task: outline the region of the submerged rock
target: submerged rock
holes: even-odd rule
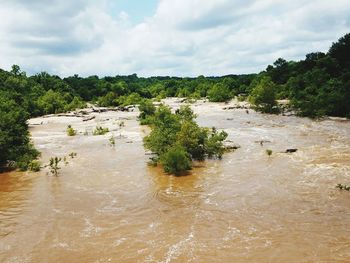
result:
[[[241,146],[237,144],[236,145],[233,141],[227,140],[229,141],[224,141],[223,143],[225,150],[236,150],[240,148],[241,148]]]

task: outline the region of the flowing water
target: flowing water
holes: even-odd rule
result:
[[[317,121],[301,118],[258,114],[252,111],[247,114],[245,110],[222,110],[225,105],[199,102],[193,105],[200,125],[222,129],[229,133],[228,138],[241,146],[237,151],[226,154],[222,160],[211,160],[204,163],[198,163],[189,176],[179,177],[164,175],[160,169],[147,167],[148,158],[142,144],[142,139],[148,131],[146,127],[139,126],[136,119],[137,113],[111,112],[96,114],[96,119],[85,122],[76,117],[58,117],[38,118],[31,121],[31,131],[36,146],[42,153],[42,162],[46,164],[51,156],[67,156],[71,152],[78,153],[74,159],[68,158],[68,165],[63,164],[58,177],[51,176],[47,168],[38,173],[12,173],[0,175],[0,262],[350,262],[350,192],[335,189],[337,183],[350,184],[350,122],[329,120]],[[102,136],[92,136],[91,132],[97,124],[111,129],[116,141],[115,148],[108,144],[112,133]],[[68,137],[64,131],[69,123],[80,132],[77,136]],[[298,148],[298,152],[291,154],[281,153],[288,148]],[[174,100],[168,100],[175,109],[179,104]],[[124,121],[126,127],[118,128],[119,121]],[[269,158],[265,149],[270,149],[274,152]]]

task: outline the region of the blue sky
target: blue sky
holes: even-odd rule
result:
[[[9,70],[13,64],[17,64],[30,75],[44,71],[62,76],[77,74],[84,76],[95,75],[123,75],[136,73],[140,76],[168,75],[183,76],[195,76],[204,75],[211,76],[259,72],[280,57],[290,60],[299,60],[304,58],[305,54],[316,51],[326,52],[332,43],[345,34],[350,32],[350,0],[296,0],[292,1],[268,0],[152,0],[145,1],[125,0],[0,0],[0,68]]]
[[[158,1],[159,0],[117,0],[115,1],[110,1],[109,5],[110,9],[109,11],[112,16],[117,17],[118,17],[121,12],[123,12],[127,13],[129,17],[132,24],[142,23],[145,18],[150,17],[155,13],[157,7]]]

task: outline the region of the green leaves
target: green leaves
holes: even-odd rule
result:
[[[262,112],[267,113],[275,113],[277,104],[276,99],[276,86],[271,80],[269,77],[262,77],[255,87],[253,89],[248,99],[251,103],[255,105],[256,109]]]
[[[191,160],[203,161],[206,157],[211,158],[221,158],[225,150],[223,143],[227,136],[227,133],[223,131],[219,132],[214,128],[210,130],[206,128],[201,128],[194,120],[196,116],[189,106],[183,106],[174,114],[168,106],[161,105],[152,117],[152,121],[151,126],[152,130],[150,134],[144,138],[144,144],[146,148],[157,154],[158,158],[153,158],[153,162],[160,160],[163,167],[166,172],[178,175],[191,168]]]
[[[177,175],[181,175],[185,173],[185,171],[190,170],[191,168],[191,161],[189,155],[185,150],[185,149],[178,145],[176,145],[172,147],[166,152],[161,156],[161,162],[163,166],[165,172]]]
[[[231,91],[229,89],[226,85],[219,83],[217,84],[216,84],[210,89],[209,90],[207,94],[210,102],[224,102],[230,100],[232,97]]]
[[[0,166],[5,165],[7,161],[15,161],[16,163],[15,167],[18,167],[22,170],[26,170],[29,163],[38,156],[39,153],[34,149],[30,142],[29,138],[28,127],[26,121],[28,117],[28,113],[14,101],[15,100],[10,99],[0,92],[0,162]]]

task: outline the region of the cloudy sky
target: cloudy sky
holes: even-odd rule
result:
[[[278,58],[283,57],[288,60],[302,59],[306,53],[314,51],[326,51],[333,42],[346,33],[350,33],[350,0],[296,0],[292,1],[274,0],[0,0],[0,67],[9,70],[12,64],[17,64],[29,74],[45,71],[62,76],[77,74],[84,76],[93,75],[111,75],[136,73],[140,76],[163,75],[191,76],[206,75],[220,75],[259,72]]]

